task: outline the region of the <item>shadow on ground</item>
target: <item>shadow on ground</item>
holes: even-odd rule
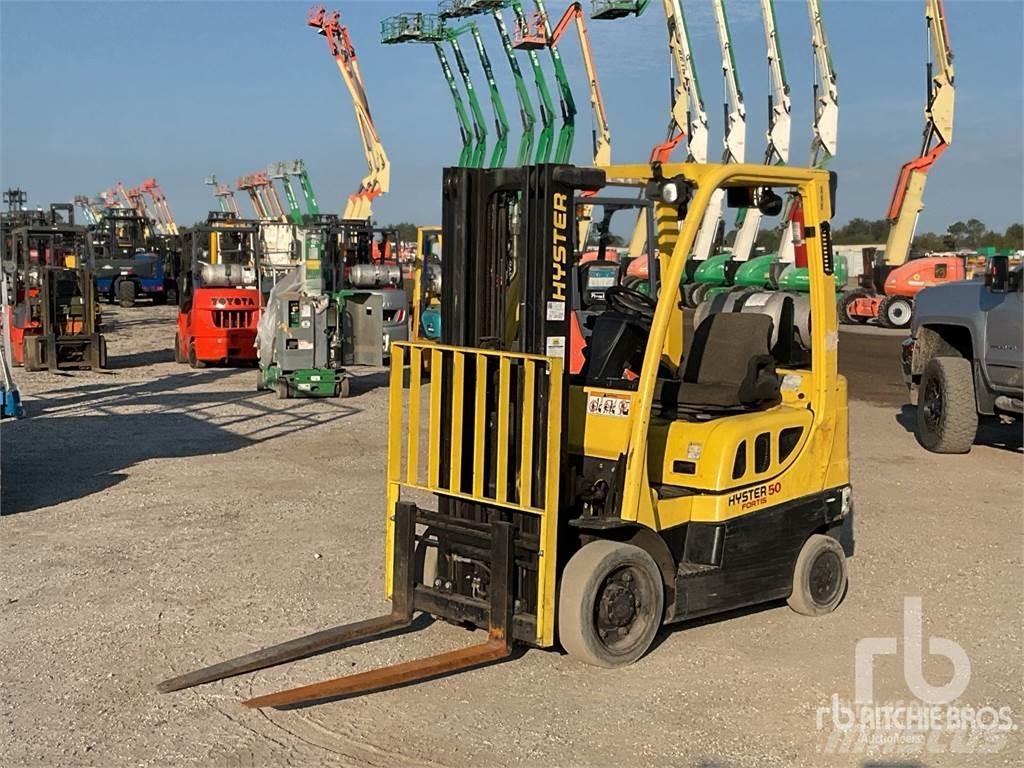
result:
[[[1024,453],[1024,430],[1020,421],[1005,424],[995,417],[983,417],[979,421],[978,431],[974,442],[974,446],[986,446],[1017,453]],[[908,432],[914,433],[917,419],[917,406],[903,405],[900,412],[896,417],[896,421]]]
[[[202,391],[194,387],[235,373],[225,370],[184,373],[129,385],[96,383],[41,392],[26,402],[27,419],[5,422],[2,433],[0,511],[4,515],[36,510],[94,494],[120,483],[127,475],[122,471],[149,459],[223,454],[337,420],[359,413],[358,405],[347,400],[293,400],[281,404],[270,393],[256,393],[255,389]]]

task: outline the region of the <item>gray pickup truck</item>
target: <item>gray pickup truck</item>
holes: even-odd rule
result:
[[[902,344],[902,364],[905,381],[917,398],[916,438],[923,447],[935,453],[967,453],[975,440],[979,417],[999,415],[1019,419],[1024,410],[1024,307],[1022,303],[1022,271],[1020,266],[1010,270],[1005,255],[992,258],[984,280],[955,282],[924,289],[916,297],[911,337]]]

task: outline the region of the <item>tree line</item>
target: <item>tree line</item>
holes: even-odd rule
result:
[[[912,243],[912,250],[925,252],[940,251],[974,250],[987,245],[1000,249],[1024,250],[1024,226],[1020,223],[1011,224],[1004,232],[991,230],[980,220],[972,218],[965,221],[957,221],[949,225],[944,233],[927,232],[917,234]],[[862,218],[853,218],[846,224],[832,230],[833,243],[837,245],[886,243],[890,225],[887,219],[870,220]]]

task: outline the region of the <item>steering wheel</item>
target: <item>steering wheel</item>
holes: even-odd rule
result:
[[[618,312],[641,319],[649,323],[653,318],[657,304],[655,299],[635,289],[621,285],[614,285],[605,290],[605,299],[610,308]]]

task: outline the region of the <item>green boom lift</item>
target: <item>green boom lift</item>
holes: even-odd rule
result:
[[[443,19],[436,14],[406,13],[384,19],[381,24],[381,40],[385,45],[406,42],[432,43],[455,104],[463,145],[458,165],[471,167],[482,167],[486,150],[487,130],[481,107],[472,82],[469,68],[457,39],[445,26]],[[441,45],[446,41],[450,44],[470,103],[470,113],[467,112],[452,71]]]
[[[491,13],[495,21],[506,57],[514,80],[518,99],[522,131],[518,147],[517,164],[521,166],[529,163],[532,155],[534,143],[534,130],[537,118],[531,102],[523,73],[515,54],[512,41],[500,10],[509,5],[509,0],[444,0],[439,5],[439,14],[443,19],[462,18],[487,13]],[[549,148],[553,132],[551,121],[552,106],[548,95],[546,111],[544,97],[547,88],[535,54],[531,60],[535,65],[534,72],[538,79],[538,90],[541,94],[541,108]]]
[[[452,97],[458,122],[462,145],[457,166],[470,166],[474,152],[474,129],[451,67],[441,44],[443,40],[443,22],[437,15],[418,13],[406,13],[384,19],[381,23],[381,39],[383,44],[392,44],[408,42],[428,43],[432,44],[438,59],[444,77]]]
[[[280,181],[285,192],[290,218],[295,225],[300,226],[303,224],[303,215],[300,207],[287,171],[287,164],[283,162],[277,162],[268,166],[266,172],[268,177],[272,180]]]
[[[513,46],[518,49],[527,50],[532,60],[536,59],[536,49],[544,47],[548,49],[552,60],[559,89],[559,96],[562,119],[562,127],[560,131],[553,161],[557,163],[568,163],[571,156],[575,127],[576,107],[566,71],[556,44],[552,37],[551,27],[543,0],[534,0],[537,11],[528,18],[519,0],[511,0],[511,6],[516,17],[516,26],[513,39]]]

